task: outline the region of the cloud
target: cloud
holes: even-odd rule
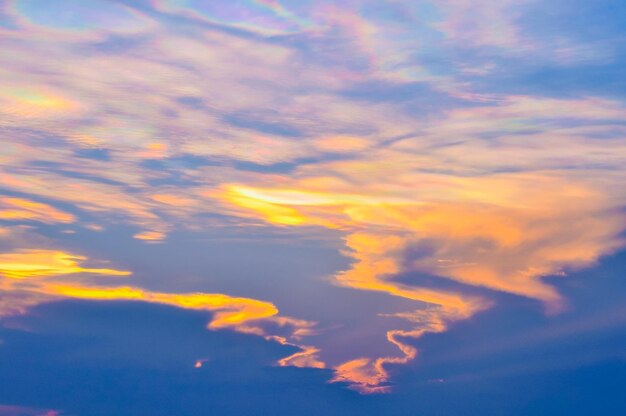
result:
[[[444,14],[443,20],[436,25],[448,38],[455,42],[467,42],[476,47],[486,46],[503,48],[509,51],[517,49],[523,51],[533,47],[532,43],[520,35],[517,20],[522,13],[523,7],[529,0],[508,0],[496,3],[485,1],[474,2],[466,0],[443,0],[436,2]]]
[[[63,7],[32,0],[14,0],[2,9],[0,75],[10,87],[0,88],[1,192],[0,220],[14,231],[25,222],[33,234],[51,236],[45,245],[12,243],[16,250],[0,255],[2,287],[11,290],[7,310],[20,310],[48,299],[68,298],[143,301],[213,312],[212,329],[230,328],[301,348],[278,363],[287,366],[335,368],[335,381],[346,381],[363,392],[389,391],[392,364],[404,364],[418,356],[414,341],[428,331],[437,333],[492,306],[494,290],[541,301],[551,313],[566,307],[567,299],[543,277],[567,274],[623,247],[624,214],[625,108],[621,100],[591,95],[556,97],[504,93],[490,84],[490,74],[503,70],[515,74],[502,60],[525,57],[543,66],[555,45],[537,42],[521,21],[527,2],[473,2],[454,0],[385,3],[360,1],[346,3],[238,2],[218,7],[194,1],[118,2],[69,3]],[[131,239],[168,244],[173,233],[224,230],[261,235],[295,228],[341,242],[343,253],[353,263],[330,278],[337,287],[373,292],[411,305],[408,311],[370,311],[386,323],[374,328],[365,316],[358,320],[359,329],[389,345],[368,345],[367,351],[335,363],[337,354],[325,346],[344,332],[341,307],[323,332],[312,329],[316,309],[301,320],[277,314],[283,293],[268,301],[242,297],[196,291],[177,293],[174,278],[168,290],[152,290],[149,277],[134,285],[116,286],[93,279],[106,275],[128,275],[125,270],[84,266],[88,258],[71,254],[84,238],[54,235],[55,226],[94,228],[94,224],[106,229],[120,227],[129,230],[115,241]],[[431,276],[450,285],[403,281],[399,276],[409,273]],[[108,258],[105,253],[90,253],[90,258]]]
[[[0,198],[1,207],[0,212],[0,219],[5,220],[33,220],[46,223],[72,223],[75,219],[73,215],[57,209],[47,204],[19,198]]]
[[[121,3],[115,3],[99,0],[89,0],[88,3],[71,0],[61,8],[58,4],[51,4],[38,0],[10,0],[8,11],[21,26],[33,30],[42,30],[58,36],[66,36],[79,33],[84,36],[85,33],[111,32],[124,34],[141,32],[152,23],[147,17],[134,9]],[[72,13],[67,13],[66,8],[70,9]]]
[[[134,238],[145,241],[150,242],[157,242],[161,241],[165,238],[165,234],[161,232],[155,231],[145,231],[136,234],[132,237]]]
[[[281,344],[300,348],[296,341],[311,333],[314,322],[277,316],[279,311],[272,303],[248,298],[232,297],[224,294],[204,293],[165,293],[152,291],[132,286],[103,286],[90,280],[94,276],[129,276],[132,272],[114,269],[92,268],[84,268],[80,264],[88,258],[61,252],[33,249],[0,254],[0,287],[3,291],[3,301],[0,308],[0,317],[20,313],[25,313],[27,309],[42,303],[67,299],[99,300],[110,301],[137,301],[174,306],[185,309],[212,312],[212,318],[207,327],[212,330],[227,329],[258,335]],[[305,346],[300,351],[280,361],[281,365],[324,367],[323,363],[315,358],[318,350]],[[282,328],[287,327],[292,328],[286,336],[271,335],[271,329],[264,326],[263,321]],[[81,276],[89,278],[86,282]]]
[[[21,250],[16,252],[0,254],[0,273],[3,277],[11,279],[19,279],[44,278],[54,276],[81,273],[100,274],[104,275],[123,276],[131,275],[129,271],[123,271],[111,269],[82,268],[78,262],[86,260],[86,258],[65,253],[45,250]]]
[[[491,302],[486,298],[441,289],[409,285],[395,281],[394,276],[408,272],[418,272],[453,280],[466,285],[482,287],[541,300],[552,313],[563,308],[565,301],[555,288],[540,279],[545,276],[558,275],[593,264],[597,259],[622,247],[624,243],[619,233],[626,227],[620,207],[624,202],[613,190],[622,176],[604,171],[587,171],[583,180],[569,164],[573,159],[579,164],[582,152],[577,152],[578,158],[546,158],[546,149],[532,150],[518,159],[528,172],[489,172],[487,160],[497,161],[503,150],[492,143],[480,149],[481,162],[475,165],[471,159],[454,156],[453,149],[468,146],[468,141],[441,148],[442,160],[458,157],[452,173],[430,173],[423,161],[398,151],[386,150],[359,160],[329,162],[320,169],[304,168],[280,187],[255,187],[237,184],[225,186],[222,199],[258,216],[269,222],[289,226],[323,226],[347,232],[345,243],[355,261],[350,269],[337,274],[334,280],[337,285],[382,292],[436,306],[428,311],[429,320],[420,319],[424,311],[396,315],[417,324],[413,330],[389,330],[386,337],[402,351],[402,357],[359,358],[337,366],[337,381],[352,380],[358,390],[368,392],[384,391],[388,375],[385,364],[404,363],[417,356],[414,348],[401,342],[399,338],[416,338],[427,332],[445,331],[448,323],[467,318],[488,307]],[[583,103],[566,103],[554,112],[567,111],[567,105],[577,105],[579,117],[611,119],[621,113],[619,108],[601,113]],[[510,110],[526,120],[535,117],[535,106],[518,108],[519,103],[512,99],[512,109],[496,110],[496,119]],[[578,146],[601,149],[607,144],[585,139]],[[621,145],[615,141],[616,149],[614,164],[624,156]],[[466,135],[479,134],[490,127],[482,124],[477,134],[465,126],[462,130]],[[481,109],[470,111],[479,126]],[[448,131],[449,125],[444,123],[435,130]],[[320,171],[324,171],[325,178],[310,177]],[[436,158],[440,150],[436,148],[429,155]],[[558,117],[544,112],[542,118]],[[515,141],[530,141],[525,135]],[[588,150],[589,158],[594,158],[594,151]],[[487,171],[476,173],[475,166]]]

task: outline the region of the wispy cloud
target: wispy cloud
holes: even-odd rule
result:
[[[229,328],[240,332],[256,334],[285,345],[299,346],[296,342],[311,331],[313,322],[278,316],[278,310],[272,303],[259,300],[211,293],[163,293],[126,285],[104,285],[98,280],[93,280],[94,276],[129,276],[132,272],[107,268],[89,268],[80,266],[87,258],[66,253],[43,250],[22,250],[14,252],[0,254],[0,287],[4,293],[0,311],[0,316],[26,312],[26,307],[31,307],[41,303],[64,299],[102,300],[107,301],[122,300],[144,302],[168,305],[186,309],[210,312],[214,315],[206,327],[213,330]],[[315,358],[316,350],[310,347],[302,347],[303,351],[286,358],[280,363],[292,365],[324,367],[324,364]],[[291,330],[284,337],[269,333],[263,321],[267,321],[270,326],[287,327]]]

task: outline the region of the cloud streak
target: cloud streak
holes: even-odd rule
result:
[[[185,309],[212,312],[212,317],[207,327],[212,330],[227,329],[264,336],[267,340],[276,341],[284,345],[299,346],[288,340],[300,340],[302,335],[307,333],[315,323],[277,316],[279,311],[272,303],[248,298],[232,297],[224,294],[202,293],[165,293],[152,291],[132,286],[103,286],[91,281],[93,276],[129,276],[131,272],[123,270],[81,267],[80,263],[87,260],[85,257],[45,250],[21,250],[16,252],[0,254],[0,287],[4,293],[0,311],[0,316],[26,312],[24,308],[34,306],[41,303],[69,299],[112,301],[134,301],[168,305]],[[290,365],[324,367],[323,363],[315,359],[316,350],[309,347],[303,347],[303,351],[281,360],[281,364]],[[292,328],[292,334],[285,336],[271,335],[263,326],[263,321]]]

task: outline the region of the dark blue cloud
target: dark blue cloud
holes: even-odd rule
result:
[[[0,384],[0,403],[33,407],[61,409],[70,415],[204,415],[208,413],[225,415],[357,414],[368,411],[375,398],[362,398],[338,385],[325,385],[329,371],[272,367],[272,362],[295,349],[267,342],[258,337],[227,332],[211,332],[205,329],[207,315],[147,304],[64,302],[39,307],[26,316],[5,321],[0,337],[3,341],[0,368],[4,380],[12,381]],[[200,358],[208,359],[201,369],[192,366]]]

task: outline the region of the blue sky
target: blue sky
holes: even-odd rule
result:
[[[626,5],[616,1],[456,0],[237,1],[163,0],[0,0],[0,299],[0,375],[0,416],[85,415],[317,414],[530,415],[624,413],[626,406],[619,387],[626,381],[625,238],[626,110],[623,68],[626,61]]]

